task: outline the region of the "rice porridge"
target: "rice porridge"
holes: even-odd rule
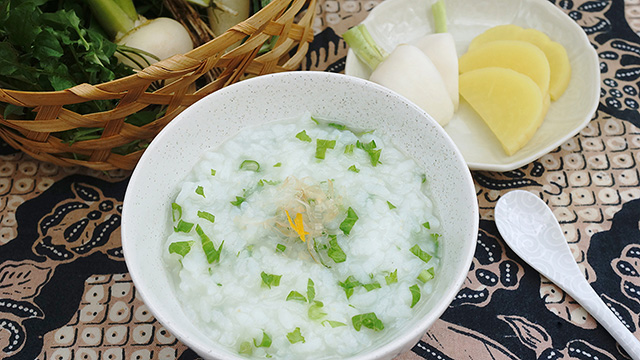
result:
[[[172,214],[172,230],[164,248],[164,261],[174,281],[176,292],[188,317],[215,343],[245,357],[295,359],[340,359],[360,352],[401,327],[428,296],[438,271],[438,245],[442,242],[440,226],[422,169],[409,157],[394,147],[381,133],[353,131],[340,124],[319,121],[306,114],[299,119],[274,122],[243,130],[213,150],[207,152],[187,177],[173,203],[167,205]]]

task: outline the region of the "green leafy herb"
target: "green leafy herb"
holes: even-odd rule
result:
[[[201,196],[206,198],[205,194],[204,193],[204,188],[202,186],[198,186],[196,190],[195,189],[195,193]]]
[[[409,289],[411,293],[412,297],[412,301],[410,307],[411,308],[413,308],[419,301],[421,297],[421,291],[418,285],[415,284],[411,286],[410,285]]]
[[[281,167],[282,163],[280,162],[279,162],[275,164],[274,163],[273,167]]]
[[[357,173],[361,172],[360,171],[355,165],[351,165],[348,169],[350,171]]]
[[[308,310],[308,317],[312,320],[319,320],[326,316],[327,314],[322,310],[323,306],[324,306],[322,302],[318,301],[314,301],[310,306]]]
[[[182,209],[180,205],[174,202],[174,203],[171,204],[172,210],[172,218],[174,222],[180,219],[182,215]]]
[[[396,269],[388,275],[385,276],[385,280],[387,285],[390,285],[394,283],[397,283],[398,279],[397,278],[397,269]]]
[[[396,209],[396,206],[391,203],[392,202],[387,201],[387,204],[390,210]]]
[[[349,207],[347,211],[347,215],[345,219],[340,225],[339,227],[343,232],[345,235],[349,235],[355,223],[358,219],[358,217],[354,210],[350,207]]]
[[[272,286],[279,286],[282,275],[277,275],[265,273],[264,270],[261,274],[262,283],[268,287],[270,290]]]
[[[259,344],[256,340],[257,339],[253,339],[254,346],[257,347],[263,347],[268,348],[270,347],[272,343],[272,339],[271,338],[267,333],[263,331],[263,334],[262,339]]]
[[[196,231],[199,236],[201,240],[203,250],[206,256],[208,263],[211,264],[215,262],[219,262],[221,253],[223,246],[224,242],[223,240],[217,250],[213,243],[207,235],[203,231],[199,224],[196,227]]]
[[[313,280],[310,278],[308,279],[307,290],[307,297],[309,302],[310,302],[314,301],[316,294]]]
[[[326,150],[329,149],[334,149],[336,142],[335,140],[331,140],[317,139],[316,142],[316,150],[315,157],[318,159],[325,159]]]
[[[201,218],[209,221],[212,223],[216,222],[215,221],[215,216],[212,214],[208,212],[204,211],[198,211],[197,214],[197,216]]]
[[[215,169],[211,169],[211,175],[214,176],[216,175],[216,170]]]
[[[310,142],[312,141],[311,137],[308,136],[306,132],[306,130],[302,130],[304,131],[299,132],[295,137],[300,140],[306,142]]]
[[[290,343],[293,344],[300,342],[305,343],[305,339],[302,335],[299,327],[295,327],[294,331],[288,333],[286,336]]]
[[[182,256],[183,257],[187,255],[190,251],[192,246],[194,243],[194,241],[181,241],[177,242],[174,242],[169,245],[169,253],[174,253]]]
[[[188,222],[181,220],[179,220],[178,224],[174,227],[174,231],[177,232],[183,232],[187,233],[190,232],[194,225],[193,223]]]
[[[337,241],[337,236],[335,235],[329,235],[329,248],[327,254],[334,262],[339,263],[344,262],[346,259],[346,255],[342,249],[339,245]]]
[[[380,331],[384,329],[384,325],[381,320],[378,319],[375,313],[371,312],[371,313],[360,314],[352,317],[352,323],[356,331],[360,331],[363,326],[367,328],[371,329],[375,331]]]
[[[431,229],[430,224],[429,222],[426,222],[421,225],[427,229]]]
[[[240,169],[243,170],[257,172],[260,170],[260,166],[258,162],[254,160],[245,160],[240,164]]]
[[[344,289],[347,299],[349,299],[353,294],[355,288],[362,285],[355,277],[350,275],[343,282],[339,282],[339,286],[340,286]]]
[[[235,201],[231,201],[230,203],[235,206],[240,207],[240,206],[246,199],[245,197],[237,196]]]
[[[292,290],[288,295],[286,299],[286,301],[294,301],[292,300],[306,302],[307,300],[301,293]]]
[[[248,355],[252,355],[253,353],[253,348],[250,342],[248,341],[243,341],[239,346],[238,352],[239,354]]]
[[[368,291],[370,291],[381,288],[381,285],[377,282],[372,282],[374,283],[363,284],[362,286]]]
[[[432,256],[426,252],[421,249],[419,245],[417,245],[417,244],[410,248],[411,252],[416,256],[426,263],[428,263]]]
[[[323,326],[327,326],[325,325],[327,324],[333,328],[344,326],[347,326],[347,324],[342,322],[330,320],[324,320],[322,323]]]
[[[359,141],[356,142],[356,147],[357,147],[363,150],[369,154],[370,159],[372,166],[376,166],[381,162],[379,161],[382,149],[378,149],[376,148],[377,146],[374,140],[373,140],[368,143],[363,143]]]
[[[286,250],[286,246],[282,244],[277,244],[276,247],[276,251],[283,252]]]

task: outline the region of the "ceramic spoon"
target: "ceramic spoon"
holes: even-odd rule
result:
[[[605,304],[589,284],[575,262],[559,224],[551,211],[543,201],[534,194],[520,190],[516,190],[508,193],[500,198],[495,209],[495,219],[497,227],[504,240],[517,255],[539,272],[565,291],[585,309],[609,332],[634,360],[640,360],[640,342],[614,314]]]

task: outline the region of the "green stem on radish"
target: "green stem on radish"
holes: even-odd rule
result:
[[[345,41],[355,53],[357,57],[367,65],[373,71],[388,55],[385,50],[378,46],[371,36],[364,24],[360,24],[350,29],[342,35],[342,36]]]
[[[99,23],[112,39],[116,39],[127,33],[135,27],[135,21],[137,20],[138,16],[131,0],[86,0]],[[131,18],[131,7],[133,7],[133,12],[135,15]]]
[[[443,0],[438,0],[432,5],[431,10],[433,15],[435,28],[435,33],[443,33],[447,32],[446,8]]]

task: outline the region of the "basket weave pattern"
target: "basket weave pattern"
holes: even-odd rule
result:
[[[42,92],[13,91],[0,89],[0,102],[30,108],[36,112],[35,120],[4,119],[0,112],[0,137],[13,147],[23,151],[35,158],[62,166],[82,166],[98,170],[133,169],[142,154],[143,150],[124,155],[113,153],[111,149],[139,140],[150,140],[168,123],[187,107],[207,95],[248,76],[296,70],[303,59],[313,38],[313,26],[316,0],[275,0],[250,18],[238,24],[216,38],[185,54],[177,55],[152,65],[132,75],[97,85],[83,84],[62,91]],[[91,128],[102,127],[104,131],[99,139],[79,141],[72,144],[65,143],[53,133],[78,128]],[[164,115],[150,123],[140,127],[124,122],[125,118],[152,105],[167,106]],[[80,115],[63,106],[97,100],[115,100],[119,103],[113,110]],[[279,38],[271,50],[258,56],[261,45],[274,36]],[[196,80],[210,73],[220,74],[197,90],[195,84]],[[156,90],[150,91],[149,87],[166,79],[173,79]],[[246,39],[241,45],[229,51],[230,47]]]

